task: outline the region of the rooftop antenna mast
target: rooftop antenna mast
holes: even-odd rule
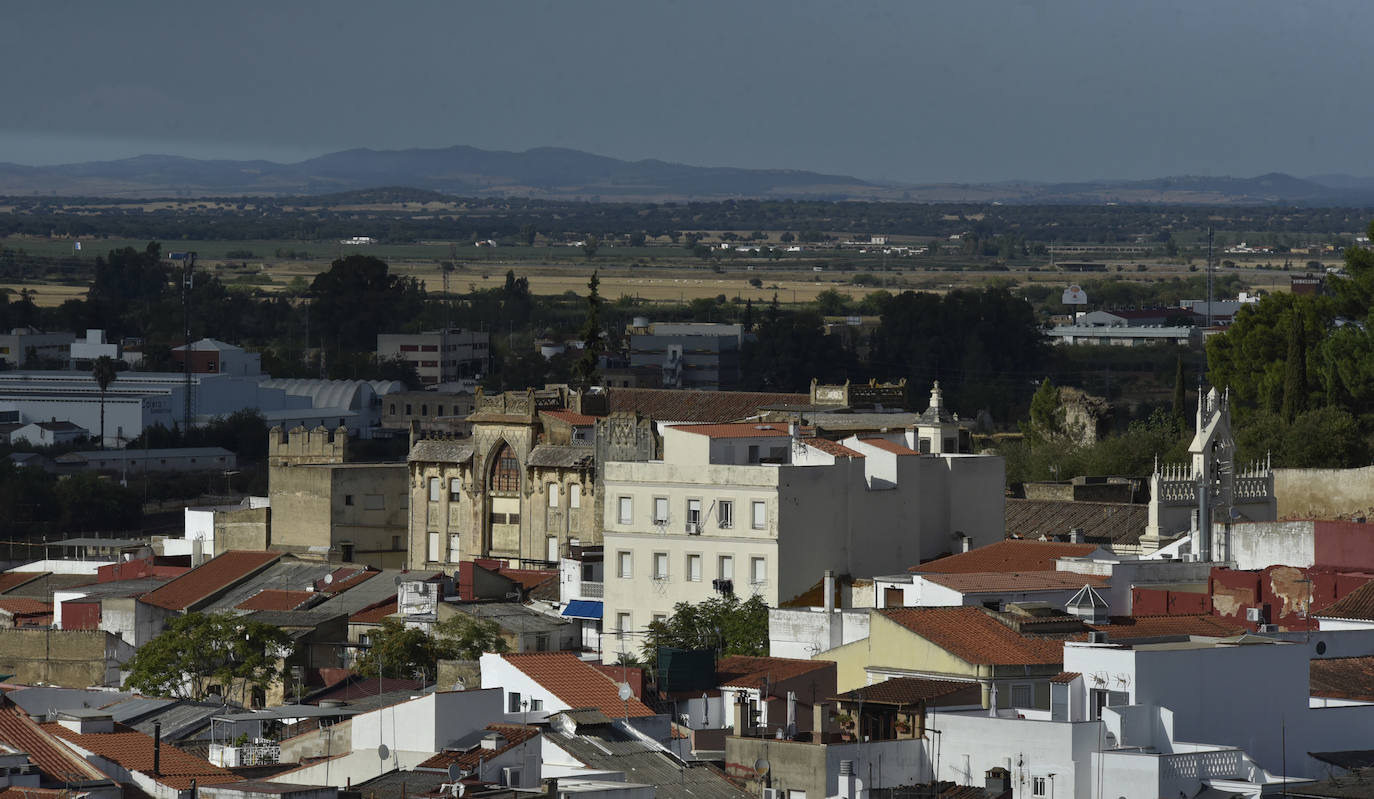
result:
[[[1205,317],[1206,323],[1204,330],[1210,329],[1212,325],[1213,303],[1213,251],[1214,233],[1213,228],[1209,226],[1207,234],[1207,259],[1206,268],[1207,300]]]
[[[193,409],[192,394],[192,372],[191,311],[191,295],[193,287],[193,271],[197,253],[192,252],[174,252],[169,255],[171,260],[183,262],[183,271],[181,277],[181,285],[184,316],[184,381],[183,436],[187,435],[191,426]]]

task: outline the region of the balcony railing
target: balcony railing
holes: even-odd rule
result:
[[[600,598],[604,596],[604,583],[600,582],[584,581],[581,582],[580,594],[584,598]]]

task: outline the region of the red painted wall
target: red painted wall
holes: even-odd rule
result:
[[[1332,521],[1314,521],[1314,566],[1346,570],[1374,570],[1374,525],[1354,522]]]
[[[101,619],[101,606],[99,602],[92,602],[73,600],[62,603],[62,629],[67,630],[98,630]]]

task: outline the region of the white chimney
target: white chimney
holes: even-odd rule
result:
[[[961,532],[958,534],[960,538],[962,552],[969,552],[971,549],[971,537]]]
[[[786,696],[787,704],[787,728],[789,732],[795,730],[796,724],[796,713],[797,699],[795,691],[788,691]]]
[[[835,589],[834,574],[832,570],[825,570],[823,583],[824,597],[824,609],[827,614],[833,613],[835,609],[835,604],[834,593]]]
[[[840,764],[838,780],[838,796],[842,799],[857,799],[855,793],[855,778],[852,760],[841,760]]]

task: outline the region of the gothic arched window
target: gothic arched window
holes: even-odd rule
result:
[[[504,442],[493,460],[491,482],[491,489],[495,491],[508,492],[518,491],[520,486],[520,477],[519,462],[509,444]]]

